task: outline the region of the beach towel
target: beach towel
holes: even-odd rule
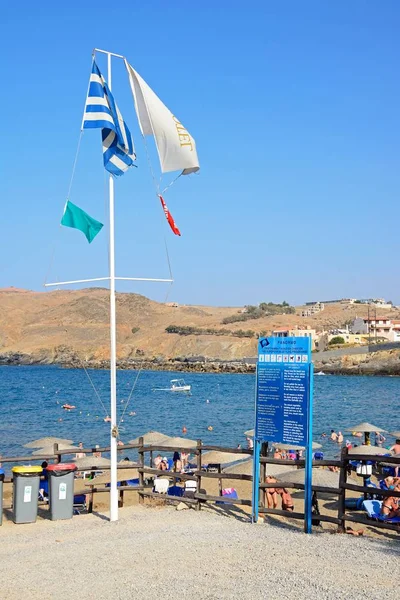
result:
[[[222,490],[222,496],[226,498],[238,499],[237,491],[233,488],[226,488]],[[216,504],[223,504],[226,502],[222,501],[217,501]]]
[[[164,494],[168,493],[169,484],[169,480],[167,479],[160,479],[156,478],[154,481],[154,486],[153,491],[157,493]]]

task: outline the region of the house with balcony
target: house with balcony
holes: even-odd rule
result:
[[[297,327],[293,328],[283,327],[285,328],[280,328],[276,329],[271,332],[272,336],[279,337],[307,337],[311,338],[311,349],[313,350],[315,349],[316,331],[310,328],[306,328],[302,329]]]
[[[351,332],[355,334],[361,334],[368,335],[371,337],[378,337],[385,338],[391,341],[392,323],[392,319],[382,316],[378,316],[374,317],[356,317],[350,327]]]

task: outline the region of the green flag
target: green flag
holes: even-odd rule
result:
[[[68,200],[67,201],[61,223],[61,225],[77,229],[83,232],[90,244],[102,228],[103,224],[91,217],[87,213]]]

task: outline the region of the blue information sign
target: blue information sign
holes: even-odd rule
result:
[[[256,408],[256,427],[255,436],[257,440],[307,446],[308,410],[310,385],[311,341],[309,337],[270,337],[259,339],[258,350]]]

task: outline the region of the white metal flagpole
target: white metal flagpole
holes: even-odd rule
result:
[[[118,521],[118,500],[117,477],[117,401],[116,378],[116,310],[115,287],[115,247],[114,224],[114,180],[110,173],[109,180],[109,267],[110,289],[110,404],[111,430],[110,451],[111,455],[110,484],[110,521]],[[108,77],[108,85],[111,92],[112,86],[111,59],[111,53],[107,53]]]

